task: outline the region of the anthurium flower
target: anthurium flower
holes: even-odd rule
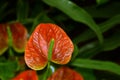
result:
[[[25,48],[27,41],[27,33],[28,35],[27,30],[25,27],[25,26],[18,22],[15,23],[13,23],[9,24],[10,29],[12,34],[12,46],[16,52],[23,52]]]
[[[25,46],[27,42],[27,33],[28,35],[27,30],[25,27],[25,25],[24,27],[21,23],[17,22],[13,22],[15,23],[4,24],[0,24],[0,54],[2,54],[7,50],[9,46],[12,46],[15,51],[18,52],[23,52],[25,48]],[[12,45],[9,45],[10,44]]]
[[[36,71],[32,70],[27,70],[25,71],[24,71],[19,74],[14,78],[11,80],[38,80],[38,77]]]
[[[6,24],[0,24],[0,55],[1,55],[7,50],[8,46],[8,38],[6,25],[7,26]]]
[[[53,46],[51,61],[58,64],[66,64],[70,61],[71,57],[74,47],[72,42],[65,32],[58,26],[54,24],[49,23],[43,24],[44,23],[40,24],[39,24],[34,31],[30,37],[26,46],[25,53],[25,61],[28,66],[29,67],[35,70],[40,70],[42,69],[47,65],[48,61],[48,50],[50,43],[51,39],[54,39],[54,48]]]
[[[53,73],[47,80],[84,80],[82,76],[81,77],[80,73],[76,72],[76,71],[71,69],[67,67],[62,67],[60,68]]]

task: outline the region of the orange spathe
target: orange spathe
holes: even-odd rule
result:
[[[80,73],[76,72],[76,71],[71,69],[67,67],[62,67],[60,68],[53,73],[47,80],[84,80],[82,76],[81,77]]]
[[[14,78],[11,80],[38,80],[38,77],[36,71],[32,70],[27,70],[25,71],[24,71],[19,74]]]
[[[40,70],[44,68],[47,64],[48,60],[48,49],[50,44],[50,40],[53,39],[54,39],[55,43],[54,41],[54,46],[52,52],[52,56],[51,61],[58,64],[66,64],[70,61],[74,48],[73,44],[71,40],[68,36],[64,31],[63,29],[62,29],[58,26],[54,24],[49,23],[43,24],[44,23],[40,24],[39,24],[34,31],[30,37],[26,46],[25,52],[25,56],[24,56],[26,64],[31,68],[35,70]]]

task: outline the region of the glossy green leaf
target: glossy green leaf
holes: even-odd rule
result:
[[[113,25],[119,24],[120,22],[120,15],[117,15],[104,22],[100,24],[99,23],[100,28],[103,33],[109,30],[115,26]],[[95,34],[89,29],[88,29],[85,31],[84,32],[73,39],[73,42],[77,44],[84,41],[91,39],[95,37]]]
[[[117,74],[120,75],[120,65],[110,62],[106,61],[100,61],[85,59],[76,59],[76,61],[75,59],[73,63],[71,63],[72,66],[84,68],[94,69],[98,70],[102,70],[112,72]]]
[[[3,80],[10,80],[10,78],[12,78],[15,74],[16,70],[17,72],[18,66],[18,65],[16,61],[6,61],[4,62],[0,62],[0,79]]]
[[[18,0],[17,5],[17,20],[20,22],[24,22],[24,21],[28,16],[28,10],[29,6],[28,8],[28,2],[25,0]]]
[[[119,30],[117,31],[112,35],[111,36],[111,37],[106,39],[103,45],[103,47],[104,51],[108,51],[113,50],[119,47],[120,47],[120,31]]]
[[[74,20],[78,22],[81,22],[87,25],[95,32],[99,39],[101,43],[103,42],[103,38],[100,30],[98,26],[94,21],[90,15],[82,8],[78,6],[72,2],[67,0],[43,0],[45,3],[56,8],[57,8],[66,14]]]

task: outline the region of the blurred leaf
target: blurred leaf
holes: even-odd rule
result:
[[[92,18],[91,17],[85,10],[80,7],[77,6],[77,5],[70,1],[66,0],[43,0],[45,3],[49,5],[57,8],[62,11],[74,20],[80,22],[81,22],[87,25],[95,32],[98,37],[100,42],[102,43],[103,42],[103,38],[101,32],[99,28]]]
[[[79,57],[84,58],[90,58],[97,54],[98,52],[99,54],[102,50],[101,47],[98,43],[94,42],[87,44],[79,49]]]
[[[17,72],[18,66],[18,65],[16,61],[7,61],[5,62],[0,62],[0,79],[3,80],[10,80],[10,78],[12,78],[15,74],[16,70]]]
[[[84,80],[89,80],[87,79],[92,80],[96,80],[96,78],[94,74],[92,69],[86,69],[82,68],[78,67],[80,68],[77,67],[75,70],[81,74],[83,76]]]
[[[25,22],[22,22],[22,24],[26,24],[33,23],[34,19],[35,18],[27,18],[23,21]],[[27,26],[26,25],[26,27],[27,27]]]
[[[75,44],[74,45],[74,50],[71,61],[73,61],[75,59],[79,52],[78,46]]]
[[[17,20],[20,22],[24,22],[24,21],[28,16],[28,10],[29,6],[27,1],[25,0],[18,0],[17,7]]]
[[[101,5],[108,2],[110,0],[96,0],[97,4],[100,5]]]
[[[89,29],[86,30],[82,33],[74,38],[73,41],[76,45],[77,44],[91,39],[94,37],[95,37],[95,36],[94,32]]]
[[[120,75],[120,66],[117,64],[111,62],[105,61],[100,61],[85,59],[76,59],[76,61],[75,59],[73,63],[71,63],[72,66],[84,68],[94,69],[99,70],[103,70],[115,73],[119,75]]]
[[[102,5],[98,7],[96,5],[88,6],[84,8],[92,17],[97,18],[109,18],[114,16],[120,14],[120,9],[119,11],[120,7],[120,1],[116,1],[118,0],[114,1],[113,1],[108,4],[104,5]]]
[[[34,19],[32,27],[30,33],[31,34],[37,25],[41,23],[54,23],[54,21],[47,16],[45,12],[41,12],[38,16],[37,15],[35,19]]]
[[[100,28],[103,33],[114,27],[114,25],[119,24],[120,22],[120,15],[117,15],[104,22],[100,24],[99,23]],[[91,39],[95,37],[95,34],[89,29],[88,29],[85,31],[84,32],[73,39],[73,42],[77,44],[84,41]]]
[[[120,80],[120,76],[113,73],[108,72],[104,71],[94,71],[95,75],[97,78],[97,80]]]
[[[120,39],[119,34],[120,36],[120,31],[118,30],[119,31],[115,31],[110,37],[106,38],[105,39],[103,45],[99,45],[99,43],[97,42],[92,42],[85,45],[79,49],[79,57],[84,58],[90,58],[99,53],[103,51],[108,51],[113,50],[119,47],[120,47]]]
[[[114,27],[115,27],[116,24],[120,24],[120,14],[119,14],[115,16],[114,16],[108,20],[100,24],[99,25],[102,32],[105,32],[109,30]]]
[[[0,56],[0,62],[4,62],[6,60],[4,56]]]
[[[32,10],[30,14],[30,17],[34,18],[39,15],[39,14],[43,12],[46,12],[50,9],[45,10],[44,6],[45,7],[47,7],[43,4],[42,0],[34,0],[36,1],[31,1],[32,3],[32,7],[30,7],[30,10]]]
[[[69,18],[65,16],[67,15],[63,14],[59,14],[53,17],[56,21],[60,22],[65,21]]]
[[[119,30],[117,31],[112,35],[111,34],[110,38],[107,38],[104,43],[103,46],[104,51],[108,51],[113,50],[119,47],[120,47],[120,31]]]
[[[8,3],[7,2],[5,3],[0,4],[0,18],[1,16],[0,21],[2,18],[4,10],[7,8]]]

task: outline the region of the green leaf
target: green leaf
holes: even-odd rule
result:
[[[82,58],[90,58],[99,53],[103,51],[108,51],[113,50],[119,47],[120,47],[120,39],[119,34],[120,36],[120,31],[119,30],[115,30],[110,36],[104,39],[104,42],[102,46],[98,44],[100,43],[96,42],[92,42],[87,44],[82,47],[80,47],[79,51],[79,55],[78,56]],[[110,24],[111,24],[113,25],[115,20],[116,24],[117,23],[120,21],[117,19],[117,16],[115,17],[110,20],[109,21],[114,20],[112,24],[112,21]],[[108,30],[111,26],[108,28],[109,27],[105,27],[106,26],[110,25],[108,24],[110,23],[108,21],[106,25],[104,27],[104,29],[102,26],[103,31],[104,31]],[[116,17],[116,20],[113,19],[115,19]]]
[[[113,50],[119,47],[120,47],[120,39],[119,34],[120,36],[120,31],[118,31],[120,30],[116,31],[109,37],[104,39],[104,41],[103,45],[99,45],[99,43],[97,42],[92,42],[85,45],[81,47],[80,48],[78,54],[79,52],[78,56],[82,58],[90,58],[99,53],[103,51],[108,51]]]
[[[120,22],[120,15],[117,15],[104,22],[100,24],[99,25],[102,32],[103,33],[109,30],[115,26],[113,25],[119,24]],[[76,45],[77,44],[84,41],[91,39],[95,37],[95,34],[89,29],[88,29],[81,34],[74,38],[73,41]]]
[[[102,45],[100,45],[96,42],[92,42],[90,43],[85,45],[79,49],[79,55],[78,56],[82,58],[90,58],[99,53],[103,50],[101,46]]]
[[[118,74],[119,76],[120,74],[120,66],[117,64],[111,62],[105,61],[100,61],[85,59],[75,59],[77,60],[73,60],[75,61],[69,65],[71,65],[77,67],[86,68],[91,69],[102,70],[107,71]]]
[[[73,41],[75,44],[76,44],[86,41],[95,37],[95,34],[93,33],[94,32],[89,29],[86,30],[82,33],[74,38]]]
[[[120,47],[120,31],[118,30],[119,31],[115,31],[115,33],[105,40],[104,45],[103,43],[103,47],[104,51],[108,51],[113,50],[119,47]]]
[[[109,30],[114,27],[116,27],[113,25],[120,24],[120,14],[119,14],[115,16],[114,16],[106,21],[100,24],[99,25],[102,32],[105,32]]]
[[[87,25],[95,32],[98,37],[99,41],[102,43],[103,42],[103,38],[100,30],[98,26],[94,21],[90,15],[82,8],[78,6],[72,2],[67,0],[43,0],[45,3],[56,8],[57,8],[66,14],[74,20],[78,22],[81,22]]]
[[[75,59],[79,52],[79,49],[77,45],[75,43],[74,46],[74,50],[71,61],[73,61]]]
[[[0,4],[0,8],[1,6],[0,11],[0,15],[4,14],[3,13],[3,12],[7,7],[8,3],[7,2],[5,3]],[[3,16],[1,16],[1,17],[2,17]]]
[[[18,65],[16,61],[7,61],[3,62],[0,62],[0,79],[3,80],[10,80],[10,78],[14,77],[16,70],[17,72],[18,66]]]
[[[89,80],[87,79],[92,80],[96,80],[96,78],[92,69],[79,68],[77,67],[78,68],[74,67],[77,68],[75,70],[81,74],[83,76],[84,80]]]
[[[17,7],[17,19],[19,22],[23,22],[24,24],[24,20],[28,17],[28,7],[29,9],[28,2],[25,0],[18,0]]]

